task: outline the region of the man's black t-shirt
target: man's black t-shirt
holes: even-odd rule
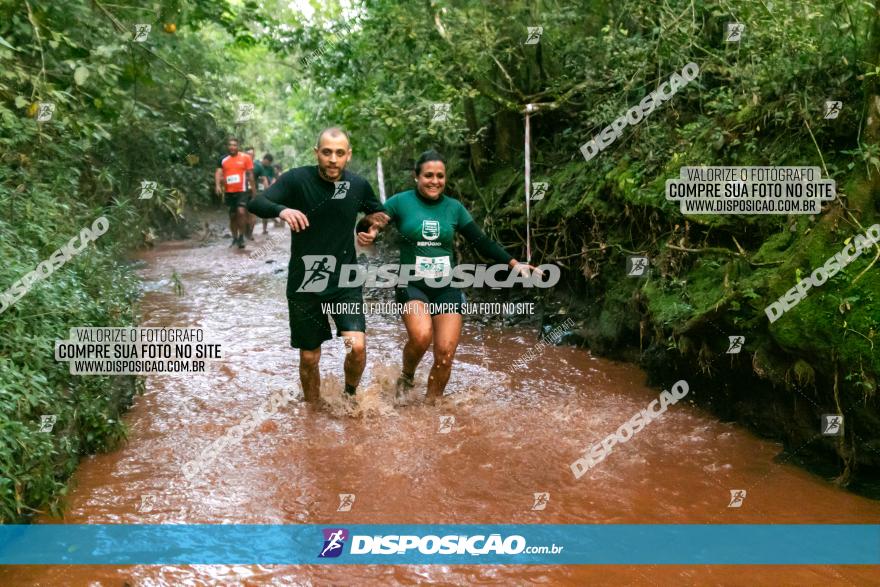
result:
[[[277,181],[248,204],[248,211],[262,218],[275,218],[286,208],[293,208],[305,214],[309,222],[308,228],[299,232],[291,232],[291,256],[288,270],[287,297],[306,292],[317,294],[321,297],[332,297],[338,290],[337,286],[341,264],[356,264],[356,253],[354,241],[354,229],[358,212],[372,213],[384,210],[368,182],[357,174],[344,170],[340,181],[330,182],[320,177],[317,166],[305,166],[290,170],[281,175]]]

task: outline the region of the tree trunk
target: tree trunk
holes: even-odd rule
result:
[[[865,126],[862,140],[867,144],[872,145],[880,142],[880,81],[877,76],[866,76],[864,83],[864,90]],[[864,59],[865,63],[874,64],[880,62],[880,0],[874,0],[874,13],[869,34],[869,40],[865,50]],[[880,189],[880,174],[873,170],[867,180],[872,194],[876,194]]]
[[[479,134],[480,128],[477,118],[475,106],[472,98],[465,96],[463,100],[464,113],[469,133],[468,139],[472,165],[476,175],[481,176],[486,167],[485,165],[486,159],[485,149],[482,143],[482,138]]]
[[[517,163],[516,158],[517,154],[521,152],[521,148],[523,141],[523,133],[520,124],[520,116],[516,113],[509,110],[500,110],[496,113],[495,120],[495,152],[497,160],[502,163],[510,165]]]

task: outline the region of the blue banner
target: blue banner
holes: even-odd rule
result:
[[[610,564],[630,565],[683,564],[760,564],[764,565],[843,564],[880,565],[880,525],[866,524],[838,525],[724,525],[720,524],[666,525],[659,524],[629,525],[361,525],[49,525],[0,525],[0,564],[176,565],[197,564]]]

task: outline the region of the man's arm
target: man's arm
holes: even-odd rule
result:
[[[292,171],[284,174],[273,184],[250,201],[247,207],[249,212],[261,218],[281,218],[295,231],[305,230],[309,225],[306,215],[302,212],[294,208],[298,187]]]
[[[384,229],[390,220],[390,218],[386,212],[379,211],[362,217],[356,226],[356,232],[368,232],[371,228]]]
[[[364,179],[364,188],[361,199],[359,210],[367,215],[358,223],[356,228],[358,232],[366,231],[374,225],[384,229],[390,219],[384,207],[378,199],[369,183]]]
[[[362,218],[356,225],[357,241],[358,245],[364,247],[371,245],[377,237],[380,230],[384,230],[395,214],[394,197],[387,201],[384,207],[375,197],[370,188],[370,195],[372,195],[372,202],[369,198],[369,194],[365,199],[367,204],[362,204],[361,211],[366,211],[375,210],[377,205],[381,211],[373,211]]]
[[[223,195],[222,179],[222,168],[218,167],[215,171],[215,193],[218,197]]]

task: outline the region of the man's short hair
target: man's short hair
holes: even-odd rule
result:
[[[229,142],[234,142],[238,143],[239,142],[237,138],[235,137],[228,137],[226,141],[227,144],[231,143]]]
[[[269,153],[265,153],[262,159],[264,160],[268,160],[270,163],[274,161],[274,157]]]
[[[345,136],[350,149],[351,147],[351,142],[349,134],[346,131],[339,127],[327,127],[320,132],[317,138],[315,146],[316,149],[320,147],[320,142],[322,138],[325,134],[329,134],[330,136],[335,137],[341,135]]]

